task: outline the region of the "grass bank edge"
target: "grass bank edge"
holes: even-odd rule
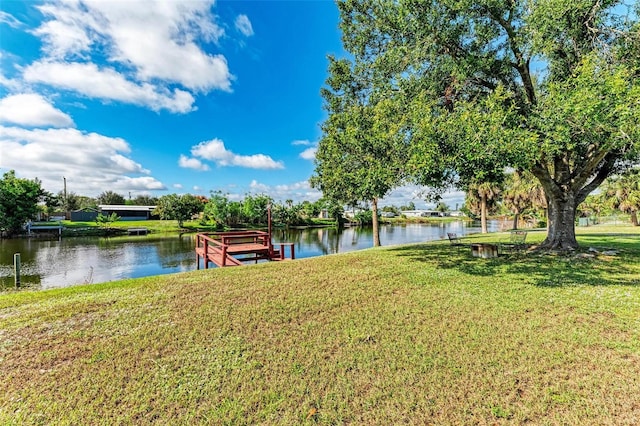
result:
[[[88,294],[124,288],[150,285],[157,286],[165,280],[180,280],[183,275],[188,276],[190,280],[199,280],[206,281],[212,279],[210,275],[199,275],[199,271],[189,271],[145,277],[111,281],[91,284],[80,284],[68,287],[42,290],[28,288],[17,290],[10,288],[0,291],[0,309],[17,304],[31,303],[55,297],[67,297],[79,294]],[[577,229],[577,236],[580,246],[578,252],[587,253],[591,250],[602,251],[612,250],[616,251],[625,259],[640,261],[640,228],[626,225],[593,226]],[[437,244],[449,246],[449,242],[445,240],[416,243],[365,249],[353,252],[341,253],[332,256],[353,256],[357,257],[369,250],[379,250],[383,253],[398,247],[404,247],[408,249]],[[487,234],[474,234],[464,238],[469,243],[479,242],[498,243],[507,241],[509,232],[499,232]],[[544,229],[528,230],[527,243],[534,245],[541,242],[546,234]],[[209,270],[223,275],[230,270],[217,268]],[[247,269],[246,273],[259,275],[258,271]],[[518,261],[517,258],[509,258],[509,262]],[[486,259],[477,259],[478,262],[486,262]],[[253,267],[264,267],[264,265],[253,265]],[[313,262],[315,258],[305,259]]]

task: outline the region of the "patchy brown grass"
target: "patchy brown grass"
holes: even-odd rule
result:
[[[476,259],[443,243],[392,247],[296,261],[155,277],[51,291],[6,293],[0,296],[0,424],[315,424],[640,424],[640,242],[632,227],[613,237],[590,232],[581,237],[585,247],[619,250],[619,255],[585,257],[527,253],[493,259]]]

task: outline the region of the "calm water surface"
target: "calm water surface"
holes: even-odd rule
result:
[[[46,289],[89,283],[93,283],[187,271],[196,269],[195,234],[184,234],[161,237],[153,235],[115,238],[73,237],[52,240],[39,238],[0,240],[0,288],[12,288],[14,284],[13,253],[21,253],[22,286]],[[344,252],[372,247],[373,236],[371,228],[355,227],[341,230],[330,228],[312,228],[274,231],[274,242],[295,242],[296,259]],[[437,240],[446,238],[446,232],[455,232],[461,235],[479,232],[479,227],[469,222],[458,221],[450,223],[434,224],[385,225],[380,228],[381,245],[393,245]],[[499,222],[490,222],[490,231],[498,230]]]

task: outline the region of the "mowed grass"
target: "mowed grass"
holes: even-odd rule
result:
[[[582,248],[594,247],[600,254],[575,256],[523,253],[492,259],[477,259],[445,242],[383,248],[301,260],[186,273],[48,291],[7,293],[0,296],[0,424],[371,424],[640,424],[640,236],[636,228],[581,228]],[[541,241],[544,233],[532,233],[528,239]],[[498,239],[505,236],[491,235],[477,240]],[[617,255],[600,253],[616,249]]]
[[[177,220],[137,220],[135,221],[118,221],[110,223],[108,227],[115,229],[142,228],[148,228],[151,232],[164,233],[186,231],[195,231],[199,230],[208,231],[214,231],[216,226],[210,225],[202,225],[199,221],[193,220],[185,221],[182,227],[179,226]],[[80,229],[93,228],[98,229],[101,227],[94,221],[83,222],[81,221],[63,221],[62,223],[65,228],[70,231]]]

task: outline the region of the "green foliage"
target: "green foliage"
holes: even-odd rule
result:
[[[516,172],[507,174],[504,184],[504,189],[501,195],[503,206],[514,215],[514,229],[517,228],[519,218],[524,215],[530,216],[530,218],[537,217],[545,217],[541,211],[546,208],[546,202],[542,188],[537,180],[528,172]]]
[[[205,207],[203,199],[190,194],[179,195],[175,194],[169,194],[159,198],[153,213],[162,219],[167,220],[177,220],[180,227],[182,227],[184,221],[191,219],[191,217],[203,211]]]
[[[98,204],[105,205],[125,205],[126,200],[125,200],[124,196],[113,191],[108,190],[100,194],[97,198]]]
[[[397,207],[392,205],[389,205],[382,207],[381,211],[383,212],[392,213],[399,215],[400,213],[400,209]]]
[[[602,192],[606,200],[606,205],[611,208],[620,210],[625,213],[629,213],[633,225],[638,226],[638,221],[637,214],[640,210],[640,169],[636,168],[630,170],[623,174],[610,177],[605,183]]]
[[[147,195],[138,195],[132,200],[132,204],[134,205],[145,206],[153,206],[157,204],[159,198]]]
[[[322,126],[323,134],[316,153],[316,168],[310,184],[323,192],[323,196],[339,203],[352,205],[361,201],[370,202],[374,212],[373,229],[375,246],[380,245],[376,202],[404,180],[407,150],[404,144],[402,116],[403,103],[394,101],[394,90],[390,86],[376,83],[370,64],[364,57],[356,55],[353,61],[330,58],[327,87],[321,90],[329,116]]]
[[[311,202],[305,199],[300,205],[301,213],[305,219],[318,218],[323,208],[321,199],[315,202]]]
[[[86,196],[79,195],[73,192],[67,193],[66,198],[61,190],[57,195],[57,197],[60,201],[60,207],[65,211],[72,211],[84,209],[97,209],[99,202],[98,200],[90,197]]]
[[[40,181],[36,180],[23,179],[15,177],[15,171],[12,170],[5,173],[0,181],[0,233],[5,232],[10,235],[13,235],[20,232],[27,221],[33,219],[38,211],[38,203],[43,200],[46,193],[41,187]]]
[[[223,195],[221,191],[212,191],[209,200],[204,209],[203,216],[203,221],[206,223],[212,221],[221,226],[228,226],[232,225],[230,222],[231,213],[229,208],[229,200],[227,196]]]
[[[114,212],[109,215],[105,215],[101,213],[98,214],[95,220],[96,224],[100,227],[104,229],[110,229],[112,224],[120,220],[120,216]]]
[[[255,195],[247,194],[242,203],[242,216],[245,223],[252,225],[267,224],[268,205],[273,204],[273,200],[268,196],[263,194]]]
[[[311,181],[313,186],[322,190],[324,196],[346,204],[372,200],[383,197],[388,191],[401,182],[406,151],[399,136],[402,125],[395,120],[398,116],[397,104],[391,101],[392,93],[379,88],[373,94],[373,84],[366,65],[356,59],[353,63],[344,59],[340,60],[330,57],[328,85],[322,92],[329,116],[322,126],[323,133],[316,155],[316,169]]]
[[[363,210],[356,213],[354,217],[354,221],[361,225],[371,225],[373,222],[373,214],[372,210],[368,209],[367,210]]]
[[[445,203],[441,201],[436,205],[435,210],[442,213],[446,213],[450,211],[451,210],[449,206]]]
[[[414,202],[413,201],[409,201],[406,205],[400,206],[399,210],[403,211],[410,210],[408,211],[416,210],[416,207]]]
[[[209,199],[204,209],[203,218],[204,223],[215,222],[218,227],[233,227],[241,225],[249,225],[254,226],[267,224],[267,208],[270,203],[273,211],[280,211],[271,198],[263,194],[257,195],[253,195],[247,194],[242,201],[231,201],[228,196],[220,191],[212,191]]]
[[[285,204],[279,203],[273,204],[272,211],[272,219],[274,223],[287,225],[285,226],[303,225],[308,223],[308,219],[304,213],[302,204],[294,204],[292,200],[288,200]]]

